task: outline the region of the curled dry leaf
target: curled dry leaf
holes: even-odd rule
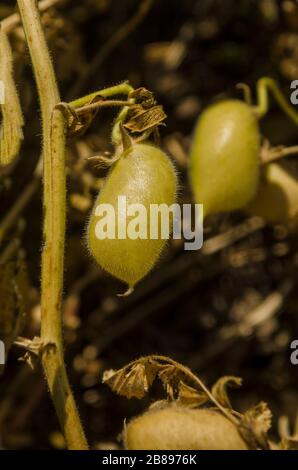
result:
[[[163,110],[162,106],[158,105],[151,107],[153,108],[145,109],[140,105],[135,105],[130,108],[128,115],[128,119],[124,126],[127,129],[133,132],[141,133],[150,129],[153,129],[159,125],[165,120],[167,116]]]
[[[98,168],[109,168],[115,163],[119,160],[119,155],[109,156],[108,156],[105,154],[101,155],[99,155],[93,156],[88,158],[89,161],[93,162],[95,167]]]
[[[176,395],[176,391],[178,390],[179,386],[182,376],[181,371],[174,365],[160,365],[159,368],[158,376],[159,378],[162,382],[166,390],[167,395],[170,399],[174,399]]]
[[[93,120],[97,114],[99,109],[89,109],[86,105],[86,109],[79,112],[74,108],[67,103],[61,102],[56,105],[56,108],[60,110],[64,117],[68,131],[68,135],[73,136],[79,136],[84,134],[91,124]],[[90,105],[98,101],[103,101],[104,99],[99,95],[94,97]]]
[[[131,92],[128,99],[133,99],[135,104],[131,106],[128,112],[127,119],[124,125],[125,128],[133,132],[140,133],[150,130],[154,130],[157,126],[161,125],[166,118],[167,117],[162,106],[158,105],[154,97],[153,93],[145,88],[141,87]]]
[[[136,104],[141,104],[144,109],[147,109],[157,104],[156,99],[155,101],[154,95],[151,91],[143,87],[133,90],[129,95],[129,99],[133,99]]]
[[[2,121],[0,125],[0,165],[7,165],[11,163],[18,154],[23,136],[23,130],[22,130],[24,123],[23,116],[15,82],[13,76],[13,61],[11,47],[6,33],[0,27],[0,109],[2,116]]]
[[[157,369],[154,363],[145,362],[137,362],[131,366],[133,367],[125,367],[117,371],[111,370],[105,372],[103,378],[103,382],[107,384],[111,389],[111,390],[120,395],[129,398],[135,397],[139,399],[143,398],[148,391],[156,376]]]
[[[212,394],[221,405],[226,408],[232,408],[228,395],[227,390],[228,387],[240,387],[242,384],[242,380],[240,377],[230,376],[223,376],[213,385],[212,390]]]
[[[259,404],[245,412],[239,425],[240,430],[242,435],[252,448],[268,449],[269,445],[267,437],[267,434],[271,426],[272,414],[268,406],[265,402],[260,402]]]
[[[177,402],[182,405],[188,406],[190,407],[194,406],[197,407],[202,405],[209,401],[209,398],[206,393],[202,392],[200,392],[194,388],[186,384],[182,381],[180,381],[179,384],[179,389]]]

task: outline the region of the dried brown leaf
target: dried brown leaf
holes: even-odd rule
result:
[[[129,99],[134,99],[136,104],[142,104],[143,108],[148,108],[154,106],[156,103],[154,96],[152,92],[143,87],[133,90],[129,95]]]
[[[157,371],[155,363],[145,362],[136,362],[130,369],[124,368],[117,371],[109,370],[104,373],[103,380],[114,392],[122,396],[126,396],[128,398],[134,397],[139,399],[143,398],[149,389],[156,376]]]
[[[208,401],[209,401],[209,397],[203,392],[201,392],[190,386],[186,384],[181,380],[179,383],[179,388],[178,399],[177,401],[181,404],[187,406],[200,406]]]
[[[176,391],[178,390],[180,381],[182,376],[181,371],[174,365],[162,365],[159,369],[158,376],[162,382],[166,390],[167,395],[170,399],[174,399],[175,397]]]
[[[152,107],[148,109],[143,109],[142,105],[136,105],[131,108],[129,113],[127,122],[124,125],[125,128],[133,132],[140,133],[153,128],[161,124],[167,117],[162,107],[158,105]]]
[[[227,390],[228,387],[240,387],[242,384],[242,380],[240,377],[230,376],[223,376],[213,385],[212,390],[212,394],[220,404],[226,408],[232,408],[228,395]]]
[[[260,448],[265,449],[269,448],[267,434],[271,426],[272,414],[268,406],[265,402],[260,402],[258,405],[246,411],[242,418],[240,425],[240,429],[243,436],[252,448]]]

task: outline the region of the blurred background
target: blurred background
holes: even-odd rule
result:
[[[115,369],[140,356],[156,353],[169,356],[190,367],[209,385],[224,374],[243,377],[243,387],[231,394],[235,408],[242,411],[262,400],[268,403],[274,414],[272,436],[276,438],[282,415],[294,423],[298,404],[298,386],[297,371],[290,361],[290,342],[298,337],[297,260],[297,236],[283,226],[269,226],[240,212],[212,217],[205,224],[205,246],[200,252],[183,251],[183,241],[171,241],[155,269],[139,285],[134,294],[124,299],[116,296],[125,289],[122,284],[100,270],[89,256],[84,239],[90,209],[106,173],[87,161],[88,157],[112,150],[109,136],[115,112],[106,110],[101,112],[83,137],[69,139],[67,158],[68,186],[68,213],[64,299],[64,336],[68,371],[88,438],[93,448],[117,448],[124,419],[137,415],[154,400],[163,396],[162,388],[154,387],[149,397],[141,401],[115,396],[101,381],[103,370]],[[42,14],[43,22],[61,90],[62,99],[66,101],[127,79],[136,87],[143,86],[151,90],[168,115],[165,127],[161,128],[161,146],[175,161],[180,180],[180,202],[193,202],[188,180],[188,154],[195,122],[202,109],[216,99],[223,97],[242,97],[242,92],[234,88],[239,81],[248,84],[254,92],[257,79],[268,75],[277,80],[289,100],[290,82],[298,78],[298,2],[291,0],[124,0],[84,0],[80,2],[62,0]],[[40,319],[39,301],[42,212],[40,177],[35,172],[41,149],[40,111],[29,56],[21,27],[16,27],[10,36],[14,54],[15,75],[26,121],[24,141],[19,159],[0,174],[0,227],[11,216],[13,220],[0,242],[0,335],[10,345],[16,334],[31,338],[39,335]],[[31,369],[22,349],[12,346],[0,377],[0,444],[7,449],[59,449],[65,446],[39,363],[34,361]],[[270,111],[262,123],[262,133],[274,145],[297,145],[297,130],[271,99]],[[14,1],[0,2],[0,19],[14,13]],[[16,218],[12,210],[20,200],[25,202]],[[294,155],[285,163],[295,171],[297,166]]]

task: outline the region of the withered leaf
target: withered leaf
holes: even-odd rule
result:
[[[164,386],[167,394],[170,399],[174,399],[175,397],[176,390],[178,389],[180,380],[181,380],[181,371],[174,365],[162,365],[159,370],[158,375]]]
[[[161,105],[157,105],[152,107],[148,109],[143,109],[141,105],[136,105],[131,108],[128,116],[128,121],[124,125],[125,128],[133,132],[140,133],[153,128],[161,124],[167,117]]]
[[[18,154],[20,149],[21,143],[23,139],[23,129],[24,121],[20,102],[15,81],[13,75],[13,59],[11,47],[7,36],[3,29],[0,29],[0,114],[2,117],[0,124],[0,165],[7,165],[11,163]]]
[[[154,106],[156,103],[154,96],[152,92],[143,87],[133,90],[129,95],[129,99],[134,99],[136,104],[142,104],[143,108],[148,108]]]
[[[188,406],[199,406],[205,403],[209,400],[209,398],[204,392],[196,390],[196,389],[186,384],[181,380],[178,387],[179,389],[178,395],[178,399],[177,401],[183,405]]]
[[[259,404],[245,412],[242,418],[240,425],[240,429],[243,436],[250,444],[253,447],[258,448],[267,449],[269,446],[267,438],[267,433],[271,426],[272,414],[270,410],[265,402],[260,402]]]
[[[227,390],[228,387],[240,387],[242,384],[242,380],[240,377],[230,376],[223,376],[213,385],[212,390],[212,394],[220,404],[226,408],[232,408],[228,395]]]
[[[97,114],[100,108],[92,108],[92,105],[100,101],[104,101],[106,99],[99,94],[91,99],[89,103],[83,107],[78,109],[74,108],[67,103],[63,102],[57,104],[55,107],[61,111],[65,119],[69,135],[82,135],[90,126]]]
[[[130,369],[124,368],[117,371],[110,370],[105,372],[103,378],[103,382],[107,384],[116,394],[130,398],[134,397],[139,399],[143,398],[148,391],[156,375],[157,370],[154,364],[149,362],[147,363],[137,362]]]

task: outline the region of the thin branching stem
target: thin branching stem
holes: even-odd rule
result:
[[[18,13],[14,13],[1,21],[0,25],[5,32],[7,33],[11,32],[14,28],[18,26],[21,20],[20,16]],[[60,2],[61,4],[61,0],[41,0],[38,4],[39,11],[43,12],[54,6]]]
[[[119,100],[109,100],[105,101],[101,101],[95,102],[89,105],[84,106],[76,109],[76,112],[79,114],[88,111],[93,111],[99,108],[106,107],[116,107],[131,106],[134,104],[133,103],[129,101]]]
[[[155,0],[140,0],[138,7],[133,16],[115,32],[110,37],[96,55],[88,68],[83,73],[75,83],[69,93],[70,100],[74,96],[79,95],[86,83],[89,77],[97,71],[106,59],[143,21],[153,5]]]
[[[291,120],[298,126],[298,113],[288,102],[277,85],[276,81],[269,77],[264,77],[259,79],[257,83],[257,98],[258,104],[254,108],[256,113],[259,118],[263,118],[266,114],[268,110],[269,106],[269,90],[272,94],[280,107]]]
[[[104,98],[107,98],[118,95],[128,95],[134,90],[132,86],[127,82],[122,82],[120,84],[100,90],[84,96],[68,103],[71,107],[76,108],[80,108],[86,105],[91,103],[96,97],[100,96]]]
[[[265,150],[261,156],[261,165],[265,165],[269,163],[274,162],[281,159],[289,156],[296,155],[298,154],[298,147],[296,144],[295,146],[287,147],[280,146],[278,147],[266,149]]]
[[[26,187],[14,204],[5,216],[0,222],[0,245],[2,243],[9,230],[15,223],[18,219],[26,206],[31,200],[33,196],[39,187],[40,185],[40,178],[36,175],[34,175],[32,181]]]

